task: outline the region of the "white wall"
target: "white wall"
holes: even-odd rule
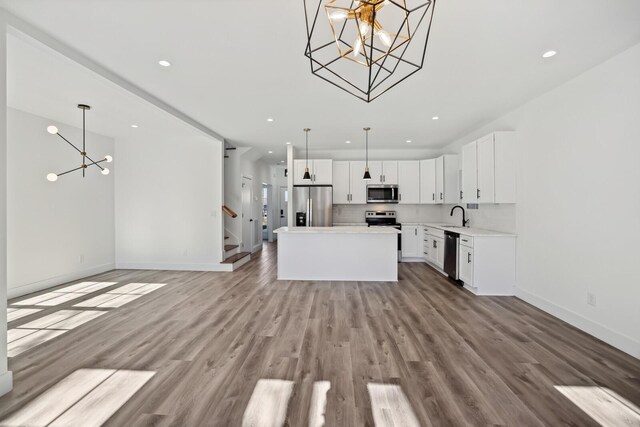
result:
[[[121,268],[217,270],[222,259],[223,224],[221,211],[223,192],[223,142],[209,137],[179,122],[169,133],[154,127],[140,127],[131,138],[116,140],[116,158],[118,162],[118,173],[116,177],[116,267]]]
[[[640,119],[640,44],[611,59],[461,139],[444,150],[448,152],[457,152],[462,144],[495,130],[517,130],[519,143],[518,203],[515,208],[515,220],[518,237],[517,252],[517,296],[635,356],[640,358],[640,280],[635,273],[640,253],[638,246],[640,239]],[[509,205],[493,209],[507,221]],[[587,292],[596,296],[596,307],[587,304]]]
[[[51,172],[58,173],[78,167],[81,163],[81,156],[58,136],[49,134],[45,128],[54,123],[59,129],[60,134],[81,148],[82,140],[82,129],[61,124],[48,119],[17,110],[8,108],[8,186],[7,190],[8,210],[7,214],[8,234],[8,297],[15,297],[114,268],[115,255],[114,242],[114,179],[118,165],[118,161],[104,165],[110,169],[111,174],[105,177],[95,165],[87,169],[85,178],[77,171],[61,177],[55,182],[47,182],[46,175]],[[114,155],[114,140],[87,131],[87,153],[95,161],[103,159],[106,154]]]

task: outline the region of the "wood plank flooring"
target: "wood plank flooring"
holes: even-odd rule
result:
[[[156,372],[105,424],[112,426],[240,426],[249,402],[261,402],[251,398],[260,379],[293,381],[284,423],[289,426],[308,426],[310,412],[318,413],[318,389],[326,390],[325,426],[372,426],[392,412],[380,407],[378,401],[410,405],[415,416],[404,416],[423,425],[593,426],[598,424],[553,386],[589,386],[606,388],[640,408],[640,361],[621,352],[513,297],[476,297],[455,286],[424,264],[400,264],[398,284],[378,282],[310,282],[276,281],[276,247],[270,243],[245,266],[232,273],[115,270],[85,280],[116,283],[54,306],[19,306],[42,309],[9,323],[11,329],[62,310],[77,309],[78,303],[134,282],[167,284],[119,307],[90,309],[107,312],[9,360],[16,388],[0,400],[0,420],[15,412],[81,368]],[[270,389],[267,381],[258,389]],[[377,390],[372,404],[371,390]]]

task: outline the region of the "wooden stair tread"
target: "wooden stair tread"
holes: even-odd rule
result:
[[[237,261],[245,257],[250,255],[250,252],[241,252],[236,254],[235,254],[230,257],[226,259],[221,263],[225,264],[232,264]]]
[[[238,247],[240,245],[234,244],[228,244],[224,245],[224,251],[229,251]]]

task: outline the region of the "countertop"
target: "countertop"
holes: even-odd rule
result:
[[[418,223],[414,223],[402,222],[403,225],[420,225],[433,228],[439,229],[445,231],[449,231],[472,237],[514,237],[517,235],[510,233],[506,233],[498,231],[475,228],[464,227],[456,226],[452,224],[432,223],[426,223],[422,222]]]
[[[281,227],[274,231],[274,233],[298,233],[321,234],[399,234],[401,231],[391,227],[378,227],[356,226],[336,226],[334,227]]]

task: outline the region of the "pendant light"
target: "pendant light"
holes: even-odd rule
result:
[[[92,166],[98,167],[103,175],[109,175],[109,169],[100,165],[104,162],[111,163],[113,160],[112,156],[107,155],[102,159],[98,161],[95,161],[87,155],[86,146],[86,126],[85,115],[86,111],[91,109],[90,105],[82,104],[78,104],[77,107],[82,110],[82,123],[83,127],[82,132],[82,149],[77,147],[66,138],[60,134],[57,127],[52,125],[47,127],[47,130],[50,134],[58,136],[67,143],[80,154],[82,158],[82,162],[79,167],[59,173],[49,173],[46,177],[48,181],[53,182],[57,181],[59,177],[81,169],[83,178],[86,176],[86,169]]]
[[[363,180],[370,180],[372,179],[368,166],[368,133],[370,129],[369,127],[362,128],[365,132],[366,137],[365,135],[366,146],[365,153],[366,159],[364,177],[363,175]]]
[[[311,129],[307,128],[303,129],[305,133],[306,143],[306,157],[305,170],[303,178],[303,180],[311,180],[311,178],[308,165],[308,134]]]

